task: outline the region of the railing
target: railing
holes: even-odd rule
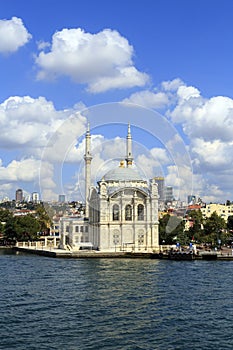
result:
[[[45,239],[44,240],[34,241],[30,241],[16,242],[16,247],[28,248],[33,249],[41,249],[48,248],[52,249],[53,248],[57,248],[59,243],[59,239],[56,237],[50,237],[52,238],[45,237]]]

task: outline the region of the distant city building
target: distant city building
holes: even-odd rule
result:
[[[39,203],[39,193],[37,192],[33,192],[31,198],[33,203]]]
[[[58,202],[64,203],[65,201],[65,195],[61,194],[63,195],[59,195],[58,198]]]
[[[16,192],[16,196],[15,197],[16,201],[20,202],[23,201],[23,190],[21,189],[17,189]]]
[[[164,202],[165,197],[164,188],[164,177],[154,177],[155,183],[157,183],[158,187],[159,201],[160,202]]]
[[[26,202],[30,202],[31,200],[31,195],[28,194],[25,198],[24,196],[24,201]]]
[[[229,205],[212,203],[210,204],[206,204],[205,207],[201,207],[201,209],[200,209],[204,218],[207,218],[210,217],[215,211],[217,215],[221,217],[227,222],[229,216],[233,216],[233,204]]]
[[[173,193],[173,187],[171,186],[166,186],[165,191],[165,200],[166,204],[168,202],[172,202],[174,198]]]
[[[188,205],[193,204],[197,203],[196,202],[196,196],[194,195],[188,195]]]

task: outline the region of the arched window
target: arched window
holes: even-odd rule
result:
[[[139,204],[137,208],[138,221],[139,220],[140,221],[144,220],[144,206],[141,204]]]
[[[126,205],[125,210],[125,220],[127,221],[131,221],[132,219],[132,209],[131,205]]]
[[[113,213],[112,211],[113,217],[113,221],[118,221],[119,219],[119,206],[116,204],[114,204],[113,207]]]

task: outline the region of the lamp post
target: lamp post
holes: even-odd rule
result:
[[[219,229],[217,233],[217,239],[218,249],[221,250],[221,245],[222,241],[221,243],[221,237],[220,239],[222,230]]]

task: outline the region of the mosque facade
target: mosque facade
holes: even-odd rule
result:
[[[138,252],[150,252],[159,250],[158,215],[158,186],[154,179],[148,181],[144,179],[133,165],[132,146],[132,140],[130,126],[129,124],[126,142],[126,158],[120,162],[119,166],[109,171],[98,181],[96,186],[91,185],[91,137],[89,127],[86,133],[85,152],[84,158],[85,162],[85,190],[86,210],[84,218],[61,218],[61,240],[60,247],[64,249],[76,250],[85,249],[94,249],[109,252],[131,251]]]

